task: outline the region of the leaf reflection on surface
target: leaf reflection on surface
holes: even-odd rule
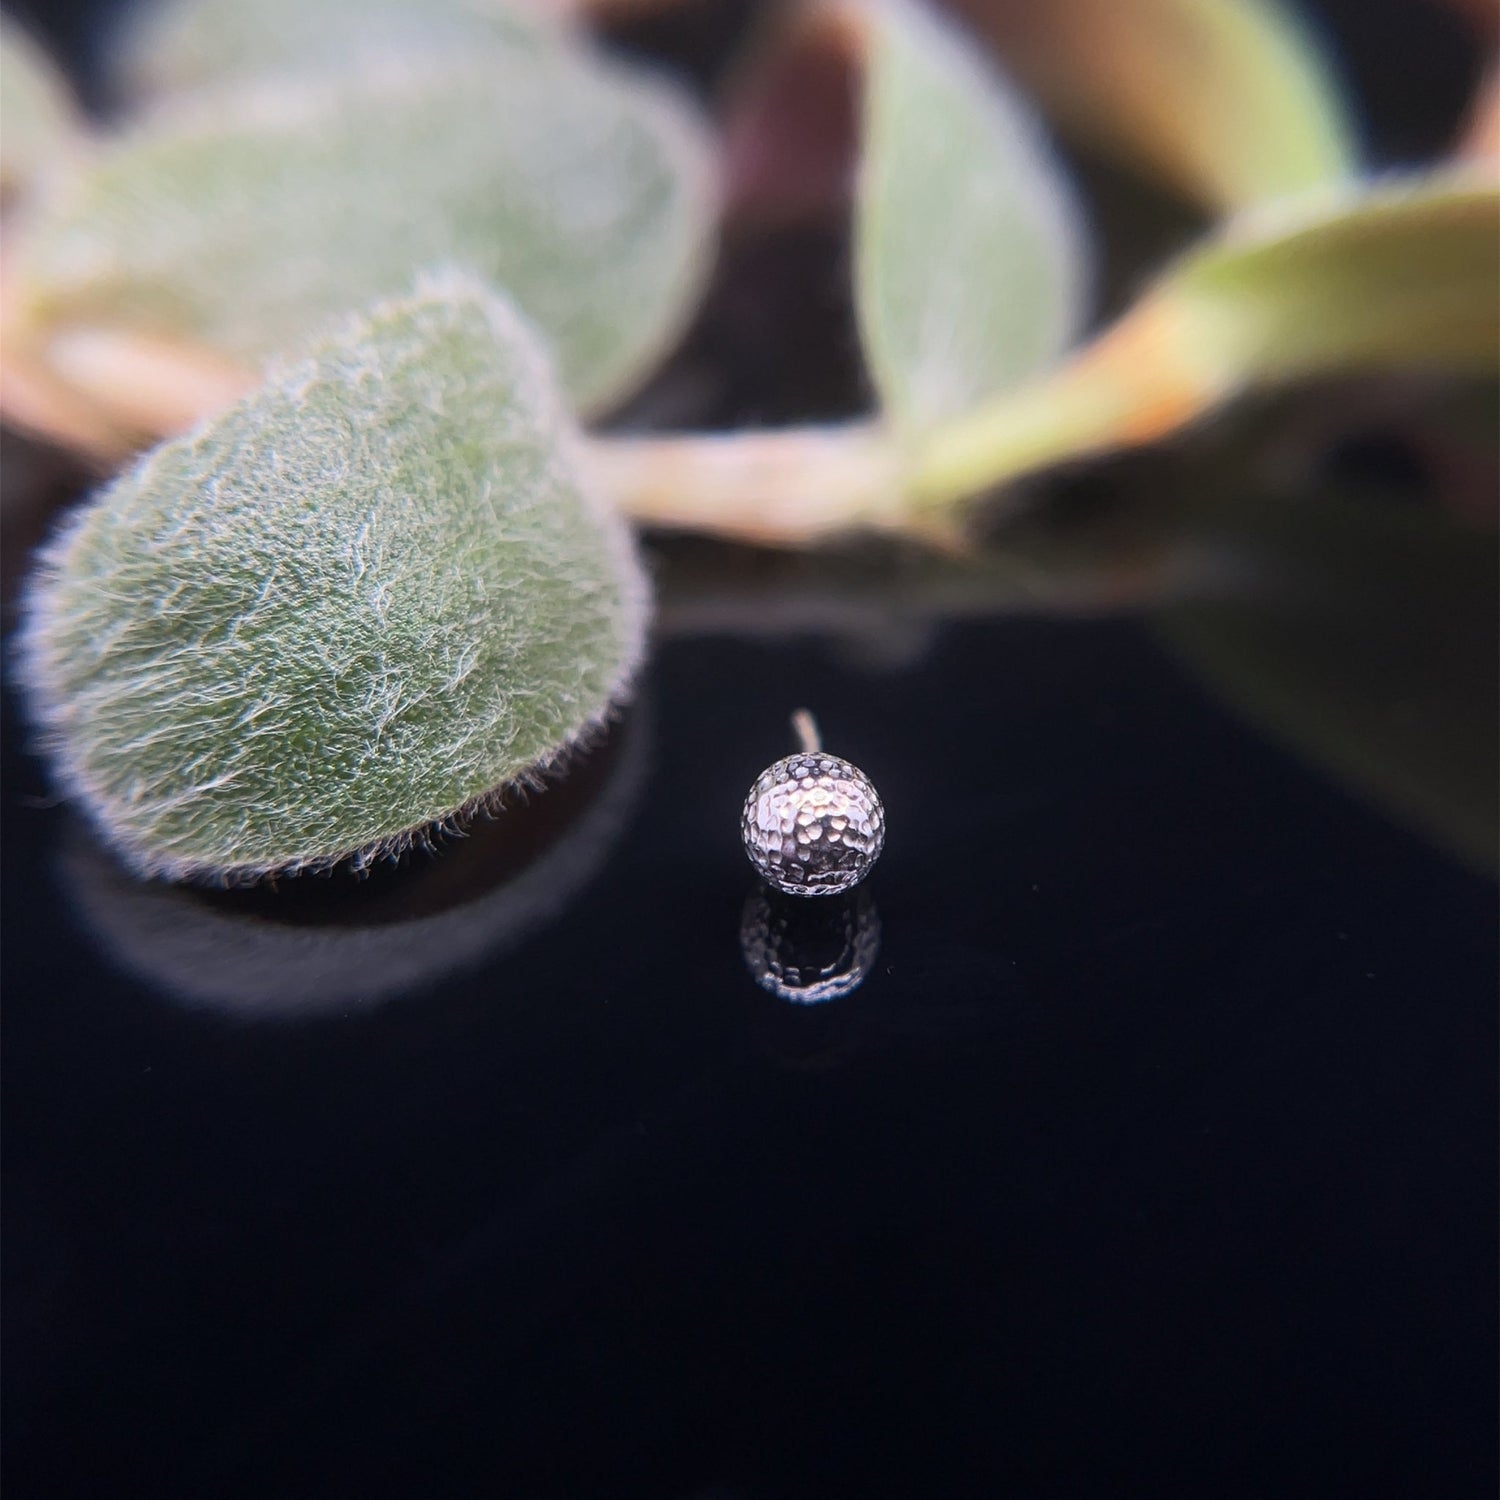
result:
[[[1165,639],[1197,676],[1265,733],[1307,756],[1348,787],[1481,868],[1493,869],[1496,857],[1497,724],[1495,610],[1500,591],[1494,536],[1430,507],[1405,506],[1367,494],[1322,494],[1299,500],[1252,498],[1217,507],[1203,522],[1260,583],[1235,597],[1179,604],[1157,615]]]
[[[346,1013],[390,1000],[512,948],[562,912],[602,867],[630,815],[646,774],[649,730],[637,708],[555,785],[477,825],[461,840],[360,881],[345,871],[244,890],[212,891],[139,880],[127,873],[77,824],[70,825],[57,858],[56,873],[85,929],[116,964],[176,1001],[248,1022],[293,1022]]]

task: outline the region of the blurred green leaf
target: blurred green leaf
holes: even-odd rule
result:
[[[31,336],[82,325],[180,339],[250,363],[296,346],[323,320],[407,287],[416,268],[445,260],[470,266],[508,291],[552,342],[567,389],[584,408],[600,408],[625,393],[663,353],[692,311],[706,271],[712,224],[711,166],[698,118],[676,93],[633,69],[554,49],[531,53],[500,51],[472,61],[432,60],[339,83],[277,85],[161,113],[75,174],[18,234],[14,303]]]
[[[1209,509],[1194,530],[1225,557],[1242,583],[1233,596],[1164,610],[1158,620],[1170,644],[1218,694],[1268,733],[1314,760],[1342,782],[1465,857],[1493,869],[1497,854],[1500,722],[1495,621],[1500,587],[1494,533],[1464,526],[1441,512],[1354,496],[1323,495],[1292,503],[1262,500]]]
[[[132,865],[146,872],[238,878],[392,850],[518,778],[534,776],[603,719],[640,659],[646,586],[623,524],[579,485],[573,461],[576,438],[535,339],[505,303],[468,278],[450,274],[351,323],[197,434],[161,446],[76,514],[44,552],[25,621],[20,661],[61,782]]]
[[[1461,171],[1417,181],[1393,179],[1353,192],[1265,208],[1233,220],[1225,233],[1181,262],[1162,287],[1162,299],[1175,307],[1204,364],[1218,367],[1222,381],[1270,381],[1314,371],[1386,366],[1493,369],[1500,355],[1500,196],[1492,173]]]
[[[917,433],[968,409],[1045,365],[1066,347],[1081,321],[1085,277],[1082,234],[1069,188],[1031,111],[979,54],[974,43],[914,0],[876,0],[849,13],[867,29],[863,156],[859,174],[855,229],[856,303],[865,352],[881,402],[898,427]]]
[[[1294,4],[1265,0],[958,0],[959,9],[989,38],[1025,87],[1043,100],[1054,117],[1109,153],[1138,163],[1214,211],[1234,209],[1350,176],[1356,169],[1353,132],[1329,66]]]
[[[1100,450],[1131,446],[1163,437],[1246,389],[1319,373],[1388,369],[1493,370],[1500,359],[1500,192],[1488,171],[1455,170],[1414,179],[1396,179],[1324,193],[1246,213],[1168,270],[1120,320],[1053,373],[935,431],[917,465],[914,487],[920,503],[940,508],[1037,468]]]
[[[80,128],[70,89],[43,50],[8,17],[0,16],[0,191],[11,192],[21,188],[53,164],[75,138]]]
[[[371,58],[411,57],[425,52],[533,45],[559,32],[560,8],[543,0],[156,0],[129,8],[113,53],[123,92],[134,100],[152,99],[269,75],[285,78],[301,72],[352,72]]]

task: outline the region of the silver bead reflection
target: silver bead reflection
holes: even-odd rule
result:
[[[867,891],[849,892],[832,901],[810,905],[796,901],[762,884],[749,895],[742,913],[740,938],[743,957],[751,976],[761,988],[782,999],[806,1006],[829,1001],[857,990],[871,971],[879,950],[880,926],[876,908]]]
[[[786,893],[801,896],[826,895],[844,891],[865,878],[884,846],[885,816],[880,797],[866,775],[848,761],[822,751],[813,717],[802,709],[792,718],[803,749],[768,766],[751,788],[743,807],[741,833],[747,856],[764,879]]]

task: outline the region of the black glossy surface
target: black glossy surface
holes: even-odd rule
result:
[[[81,1493],[128,1478],[156,1493],[465,1493],[489,1473],[506,1493],[728,1495],[1024,1491],[1110,1493],[1130,1480],[1201,1492],[1482,1494],[1492,1455],[1495,971],[1492,888],[1384,825],[1224,719],[1131,626],[1011,624],[951,629],[918,669],[869,677],[823,650],[699,642],[665,649],[652,679],[652,767],[612,858],[574,907],[507,957],[409,1000],[299,1025],[256,1025],[182,1007],[115,972],[71,922],[47,867],[59,814],[27,805],[28,770],[7,777],[5,896],[8,1464],[15,1493]],[[742,786],[777,744],[790,687],[886,790],[892,842],[872,885],[885,932],[876,974],[835,1010],[790,1014],[741,969],[736,924],[748,881],[734,822]]]
[[[507,899],[504,824],[403,873],[269,894],[185,898],[123,882],[52,803],[7,698],[4,803],[4,1475],[9,1496],[640,1496],[730,1500],[815,1496],[1486,1496],[1496,1491],[1496,888],[1227,713],[1135,618],[1090,620],[994,616],[882,641],[669,636],[659,645],[641,706],[573,794],[549,793],[524,814],[527,851],[544,858],[557,822],[580,830],[594,785],[614,809],[593,828],[594,855],[556,877],[541,920]],[[752,877],[739,846],[739,805],[756,772],[790,748],[787,711],[816,708],[828,746],[870,773],[889,812],[888,848],[868,886],[881,918],[880,959],[862,989],[823,1006],[793,1007],[759,990],[743,966],[738,925]],[[381,988],[398,953],[434,977],[379,1005],[340,996]],[[133,940],[112,955],[102,935],[110,915]],[[253,950],[215,945],[259,922]],[[1447,78],[1447,39],[1423,65]],[[444,974],[444,943],[469,966]]]

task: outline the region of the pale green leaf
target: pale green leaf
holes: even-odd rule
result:
[[[1105,151],[1144,167],[1215,211],[1233,209],[1352,175],[1356,168],[1353,129],[1325,55],[1299,13],[1306,6],[1274,0],[1004,0],[959,0],[1024,84],[1045,102],[1051,114]]]
[[[1500,197],[1492,172],[1461,170],[1417,180],[1394,179],[1249,212],[1169,273],[1158,295],[1177,318],[1199,364],[1216,369],[1224,384],[1262,383],[1320,370],[1388,366],[1493,369],[1500,356]]]
[[[67,84],[41,48],[9,18],[0,15],[0,190],[9,191],[19,188],[50,167],[75,139],[79,126],[75,107]]]
[[[982,57],[976,45],[915,0],[878,0],[855,11],[867,26],[863,153],[858,182],[855,231],[856,304],[865,351],[880,401],[902,429],[920,431],[965,410],[1047,364],[1070,343],[1083,311],[1085,273],[1082,235],[1071,192],[1032,112]]]
[[[410,56],[423,52],[533,45],[559,34],[560,7],[546,0],[156,0],[128,10],[114,54],[123,92],[132,99],[151,99],[263,76],[352,70],[368,57]]]
[[[911,487],[919,505],[941,508],[1032,470],[1092,452],[1156,441],[1247,390],[1310,375],[1387,369],[1492,371],[1500,360],[1500,197],[1491,172],[1465,169],[1322,192],[1242,215],[1167,271],[1119,321],[1055,371],[960,418],[935,433],[915,468]]]
[[[130,863],[145,872],[239,878],[398,849],[423,828],[480,804],[497,787],[547,768],[602,720],[626,686],[641,651],[645,585],[622,523],[581,486],[574,463],[575,438],[534,337],[502,301],[456,272],[357,319],[196,434],[161,446],[75,515],[46,550],[28,604],[21,657],[35,712],[61,781]]]
[[[262,89],[156,116],[75,176],[19,235],[16,302],[32,328],[100,327],[185,340],[250,364],[298,345],[320,321],[408,286],[416,268],[442,260],[471,266],[510,294],[551,340],[567,389],[581,407],[598,408],[626,393],[677,336],[701,289],[711,236],[711,171],[700,124],[678,95],[630,68],[552,48],[535,54],[500,51],[472,61],[432,60],[347,82]]]

